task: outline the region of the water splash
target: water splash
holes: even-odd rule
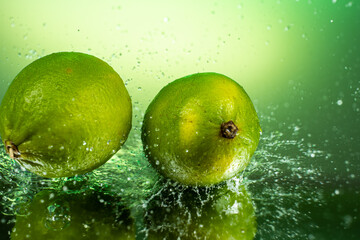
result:
[[[257,209],[258,227],[257,239],[308,239],[309,230],[318,228],[310,223],[310,217],[309,212],[303,210],[308,206],[316,206],[321,205],[323,201],[319,187],[323,184],[323,172],[316,162],[322,159],[328,159],[332,155],[316,148],[316,144],[311,144],[299,136],[300,127],[292,123],[284,133],[278,131],[270,132],[266,132],[262,136],[260,144],[250,165],[242,175],[243,179],[243,183],[247,185]]]
[[[262,134],[260,144],[250,164],[246,170],[234,178],[226,182],[226,189],[239,193],[239,186],[243,186],[247,189],[256,208],[257,228],[256,239],[303,239],[308,238],[308,229],[317,229],[316,225],[309,223],[310,216],[305,210],[308,205],[321,205],[323,201],[319,187],[323,180],[323,172],[315,163],[321,159],[328,159],[330,155],[301,137],[302,129],[300,125],[291,124],[283,131],[266,131]],[[105,164],[92,172],[84,175],[67,178],[48,179],[37,176],[27,171],[11,159],[5,153],[4,146],[0,144],[0,187],[1,201],[3,213],[7,215],[19,215],[24,214],[26,204],[39,192],[43,190],[53,190],[63,192],[80,192],[92,189],[103,189],[121,198],[123,203],[130,208],[135,219],[138,235],[137,239],[142,239],[146,233],[144,218],[150,199],[158,198],[159,194],[169,188],[170,181],[165,180],[157,174],[149,164],[143,153],[141,141],[136,139],[130,139],[116,155]],[[176,195],[182,196],[187,192],[186,188],[176,187]],[[200,199],[199,206],[205,205],[209,199],[209,195],[203,199]],[[202,191],[199,187],[198,191],[211,192],[210,188]],[[293,227],[304,224],[303,228]],[[268,121],[273,122],[270,117]]]

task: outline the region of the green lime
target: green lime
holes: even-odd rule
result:
[[[162,174],[171,179],[187,185],[208,185],[215,184],[233,177],[247,166],[258,144],[261,131],[257,115],[251,100],[244,90],[238,83],[223,75],[215,73],[200,73],[178,79],[164,87],[157,95],[151,103],[145,113],[142,130],[142,139],[145,152],[151,164]]]
[[[45,190],[38,193],[31,202],[27,203],[23,206],[26,210],[26,214],[22,215],[17,215],[16,222],[11,234],[11,240],[33,239],[40,240],[46,240],[50,239],[55,240],[83,239],[100,240],[116,240],[135,239],[135,225],[129,209],[119,203],[119,198],[104,193],[88,190],[84,192],[74,193],[59,192],[50,190]]]
[[[146,234],[149,240],[172,239],[197,240],[209,239],[214,240],[252,240],[256,234],[257,226],[254,208],[251,199],[244,186],[240,185],[234,189],[230,190],[226,185],[208,189],[188,187],[184,189],[177,187],[169,186],[163,189],[148,202],[145,216]]]
[[[62,52],[49,55],[32,62],[18,74],[9,87],[0,106],[0,135],[10,156],[16,160],[26,169],[41,176],[48,177],[65,177],[88,172],[105,163],[112,155],[118,151],[127,138],[131,127],[132,111],[131,100],[122,80],[116,72],[105,62],[93,56],[81,53],[71,52]]]

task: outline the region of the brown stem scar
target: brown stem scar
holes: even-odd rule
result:
[[[15,159],[19,157],[20,157],[21,154],[20,153],[16,145],[12,142],[7,140],[6,142],[5,140],[6,152],[9,154],[10,158]]]
[[[231,119],[230,121],[222,123],[221,126],[221,136],[225,138],[232,139],[236,137],[236,133],[237,133],[239,129],[238,128]]]
[[[14,153],[12,148],[10,148],[9,151],[10,158],[14,159]]]

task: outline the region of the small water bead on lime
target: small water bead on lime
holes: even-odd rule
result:
[[[203,186],[215,184],[233,177],[247,166],[259,142],[261,129],[259,124],[259,120],[252,102],[244,90],[238,83],[223,75],[215,73],[198,73],[175,80],[161,90],[150,104],[145,114],[142,129],[142,139],[144,149],[150,163],[164,176],[186,185],[194,185]]]
[[[67,177],[88,172],[105,163],[123,144],[127,138],[131,127],[132,115],[131,99],[120,76],[105,62],[93,56],[75,52],[60,52],[43,57],[33,62],[27,66],[18,74],[9,87],[0,106],[0,134],[6,148],[7,153],[29,171],[44,177]]]

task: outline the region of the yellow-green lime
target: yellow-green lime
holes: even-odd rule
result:
[[[75,52],[60,52],[43,57],[26,66],[15,78],[9,87],[0,106],[0,134],[9,155],[29,171],[44,177],[67,177],[88,172],[102,165],[114,154],[118,151],[127,138],[131,127],[132,111],[131,100],[123,82],[119,75],[105,62],[93,56]]]
[[[162,174],[171,179],[187,185],[212,185],[233,177],[247,166],[258,144],[261,130],[256,112],[251,100],[244,90],[238,83],[223,75],[215,73],[198,73],[178,79],[164,87],[157,95],[151,103],[145,113],[142,130],[142,139],[145,152],[151,164]]]

